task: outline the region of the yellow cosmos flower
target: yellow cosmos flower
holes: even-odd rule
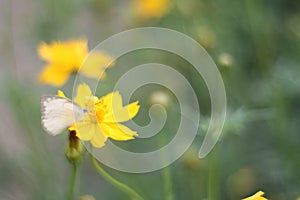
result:
[[[171,4],[170,0],[134,0],[133,3],[133,11],[136,16],[139,17],[146,19],[149,18],[159,18],[163,16],[170,10]]]
[[[242,199],[243,200],[267,200],[267,198],[263,197],[264,193],[263,191],[258,191],[257,193],[252,196]]]
[[[38,53],[41,59],[47,62],[46,66],[40,74],[38,78],[39,82],[44,84],[48,84],[56,87],[61,86],[66,82],[71,73],[80,71],[84,75],[91,78],[105,77],[105,72],[104,74],[105,67],[109,67],[113,65],[112,58],[108,55],[102,52],[97,51],[93,52],[88,52],[87,41],[85,40],[70,40],[63,42],[57,41],[50,44],[42,43],[38,49]],[[84,67],[81,68],[81,66],[84,62]],[[89,56],[87,60],[85,59]]]
[[[124,122],[129,120],[136,116],[140,107],[137,101],[128,105],[124,107],[122,103],[122,99],[121,95],[117,92],[111,93],[99,99],[95,96],[93,96],[89,86],[85,84],[80,84],[77,89],[77,93],[74,101],[82,107],[87,109],[88,111],[83,120],[80,121],[69,127],[69,131],[76,131],[78,137],[82,140],[91,141],[92,145],[96,147],[101,147],[105,145],[105,141],[109,138],[116,140],[127,140],[134,139],[134,136],[138,136],[136,132],[121,124],[118,122]],[[58,91],[58,95],[62,97],[66,97],[65,96],[62,91]]]

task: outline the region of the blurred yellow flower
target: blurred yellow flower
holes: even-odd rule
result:
[[[81,200],[95,200],[95,198],[93,196],[89,195],[86,195],[82,196],[78,199]]]
[[[127,140],[134,139],[134,136],[138,136],[136,132],[131,130],[127,127],[118,122],[124,122],[129,120],[136,116],[140,107],[137,101],[128,105],[123,107],[121,95],[117,92],[111,93],[99,99],[95,96],[93,96],[89,86],[85,84],[80,84],[77,89],[77,93],[74,101],[82,107],[88,110],[83,120],[80,121],[69,127],[69,131],[76,131],[78,137],[82,140],[91,141],[92,145],[99,148],[105,145],[105,141],[109,138],[116,140]],[[62,91],[58,91],[58,95],[62,97],[66,97],[65,96]]]
[[[146,19],[151,18],[159,18],[165,15],[170,9],[171,5],[171,1],[169,0],[134,0],[133,3],[133,11],[136,16],[142,18]]]
[[[243,200],[267,200],[267,198],[263,197],[264,192],[262,191],[258,191],[257,193],[252,196],[242,199]]]
[[[58,87],[63,85],[67,80],[71,73],[75,72],[79,72],[88,77],[92,78],[105,77],[104,69],[113,65],[112,58],[108,55],[99,51],[89,52],[88,49],[86,40],[70,40],[64,42],[58,41],[50,43],[52,44],[41,43],[38,49],[38,53],[41,59],[47,62],[46,66],[43,70],[39,75],[38,79],[40,83],[47,84]],[[81,68],[81,66],[84,62],[84,67]],[[86,60],[84,59],[89,58]]]

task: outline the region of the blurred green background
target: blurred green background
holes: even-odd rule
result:
[[[41,128],[40,119],[39,96],[46,94],[56,94],[57,88],[37,84],[36,78],[44,65],[37,55],[37,46],[43,41],[64,40],[78,38],[88,38],[90,50],[103,40],[114,34],[134,27],[153,26],[164,27],[179,31],[198,41],[209,53],[218,66],[223,78],[227,93],[228,109],[226,123],[220,140],[212,152],[205,159],[199,160],[197,155],[210,114],[210,102],[209,95],[201,77],[194,75],[193,70],[188,64],[174,55],[159,51],[151,50],[138,51],[127,55],[118,60],[115,67],[108,70],[107,77],[102,83],[103,88],[96,94],[100,96],[111,91],[117,79],[134,65],[152,62],[157,62],[172,66],[186,77],[197,92],[202,116],[199,131],[194,143],[184,155],[169,167],[175,200],[186,199],[229,199],[241,199],[263,189],[268,198],[274,200],[297,199],[300,195],[300,159],[299,155],[300,133],[300,89],[300,2],[289,0],[246,0],[239,1],[217,0],[202,0],[170,1],[170,6],[157,16],[153,16],[145,11],[144,17],[135,12],[137,1],[105,0],[43,0],[39,1],[27,0],[22,1],[0,0],[0,117],[0,199],[7,200],[23,199],[34,200],[51,200],[66,199],[71,173],[71,167],[64,156],[66,133],[56,137],[49,136]],[[76,197],[85,194],[93,195],[97,199],[129,199],[126,195],[106,182],[91,165],[90,160],[87,155],[82,164],[76,187]],[[127,174],[104,167],[113,176],[131,186],[146,199],[153,200],[166,199],[161,171],[142,174]],[[172,139],[178,125],[178,105],[175,98],[166,88],[155,86],[144,86],[137,91],[132,98],[140,100],[141,110],[135,121],[141,125],[149,122],[148,111],[153,93],[162,91],[170,97],[167,109],[169,118],[163,131],[169,133],[168,139]],[[140,142],[147,144],[146,139],[136,139],[119,145],[127,148]],[[74,77],[61,89],[71,96]],[[161,136],[159,134],[150,141],[153,148],[159,147],[157,142]]]

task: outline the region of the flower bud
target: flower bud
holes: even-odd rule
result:
[[[199,27],[197,31],[198,33],[198,41],[206,50],[210,50],[214,48],[215,46],[216,40],[216,36],[214,32],[210,29],[208,27],[202,26],[203,27]]]
[[[221,53],[218,58],[218,62],[220,66],[221,65],[223,67],[232,67],[234,63],[234,60],[231,54],[225,53]]]
[[[154,105],[155,104],[159,104],[164,106],[168,106],[170,102],[170,98],[167,93],[160,91],[155,91],[157,92],[153,92],[150,97],[150,104]]]
[[[192,148],[190,150],[186,151],[184,155],[182,157],[182,163],[185,168],[190,171],[196,171],[200,169],[200,168],[204,168],[207,166],[205,166],[206,164],[204,160],[200,160],[197,153],[196,149]]]
[[[83,151],[82,145],[79,138],[76,135],[76,131],[74,130],[69,130],[69,137],[68,141],[66,145],[66,148],[65,153],[68,160],[72,163],[76,163],[80,161],[82,157],[82,149]]]
[[[240,199],[239,197],[243,196],[243,194],[249,194],[255,189],[258,184],[258,175],[256,171],[252,168],[246,167],[247,168],[242,168],[233,173],[230,177],[229,177],[227,182],[229,195],[231,196],[231,199]]]

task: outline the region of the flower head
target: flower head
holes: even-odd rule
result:
[[[133,3],[133,11],[136,16],[144,19],[153,18],[159,18],[163,16],[169,11],[171,3],[170,0],[134,0]]]
[[[96,147],[101,147],[105,145],[105,141],[109,138],[116,140],[127,140],[134,139],[134,136],[138,136],[136,132],[119,123],[124,122],[129,120],[136,116],[138,112],[139,108],[138,101],[130,104],[124,107],[122,103],[122,99],[121,95],[117,92],[111,93],[99,99],[95,96],[93,96],[89,86],[85,84],[80,84],[77,89],[77,93],[74,101],[83,108],[85,108],[88,110],[83,120],[80,121],[69,127],[69,131],[75,131],[80,139],[87,141],[91,141],[92,145]],[[64,93],[59,90],[58,95],[64,97],[65,97]]]
[[[264,193],[263,191],[258,191],[257,193],[252,196],[242,199],[243,200],[267,200],[267,198],[263,197]]]
[[[85,40],[70,40],[63,42],[57,41],[50,44],[42,43],[38,49],[38,53],[41,59],[47,62],[46,66],[40,74],[38,78],[40,83],[47,84],[54,86],[60,86],[64,84],[67,80],[71,73],[75,72],[79,72],[90,78],[97,78],[101,76],[101,78],[105,77],[104,71],[106,67],[109,67],[112,62],[112,58],[106,54],[102,52],[97,51],[93,52],[88,52],[87,41]],[[81,67],[83,63],[85,65]]]

